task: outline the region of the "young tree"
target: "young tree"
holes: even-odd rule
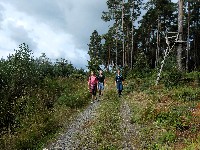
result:
[[[36,85],[37,87],[38,79],[38,73],[36,68],[34,64],[34,60],[32,55],[32,51],[29,48],[24,42],[23,44],[19,45],[19,48],[15,50],[15,54],[8,56],[7,60],[2,62],[1,60],[0,64],[1,62],[1,68],[0,73],[2,84],[2,88],[0,88],[0,99],[1,107],[0,105],[1,110],[0,115],[0,128],[4,127],[8,127],[7,128],[9,132],[13,129],[16,124],[16,114],[18,113],[15,108],[16,106],[17,99],[21,97],[22,96],[29,94],[30,89],[33,89]]]

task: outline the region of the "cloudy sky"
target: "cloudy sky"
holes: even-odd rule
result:
[[[89,39],[91,34],[95,29],[101,34],[106,33],[108,29],[109,24],[104,22],[101,18],[102,12],[107,10],[106,0],[0,0],[0,54],[1,58],[7,58],[8,55],[14,53],[14,49],[17,49],[20,44],[24,43],[28,44],[30,48],[33,52],[35,57],[39,57],[43,52],[49,58],[53,61],[56,59],[64,58],[71,62],[75,67],[80,68],[86,68],[88,58],[90,57],[87,55]]]
[[[33,52],[35,57],[41,56],[41,53],[45,53],[47,57],[51,59],[52,61],[58,58],[64,58],[71,62],[74,66],[78,68],[82,67],[83,69],[87,65],[87,61],[89,57],[87,53],[89,40],[91,34],[95,29],[101,34],[106,33],[109,24],[104,22],[101,18],[102,12],[107,10],[106,1],[108,0],[0,0],[0,54],[1,58],[7,58],[8,54],[14,53],[14,49],[17,49],[20,44],[24,43],[28,44],[30,48]]]

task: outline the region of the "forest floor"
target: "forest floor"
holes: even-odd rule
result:
[[[88,106],[81,112],[76,116],[67,128],[65,132],[60,134],[60,136],[42,150],[48,150],[81,149],[123,149],[134,150],[135,148],[134,143],[129,139],[133,139],[136,135],[134,124],[131,123],[131,111],[128,104],[126,100],[123,96],[119,98],[117,94],[114,85],[111,83],[107,83],[105,91],[104,96],[100,97],[93,103]]]

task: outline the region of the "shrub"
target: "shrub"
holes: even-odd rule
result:
[[[180,81],[183,75],[182,73],[176,70],[172,70],[171,72],[165,72],[163,73],[162,82],[163,82],[165,86],[169,88],[170,87],[176,86],[180,84]]]
[[[162,134],[159,138],[159,143],[163,144],[164,143],[171,143],[175,141],[176,136],[174,132],[175,131],[170,130],[168,131],[166,131],[163,133]]]
[[[198,88],[186,87],[183,87],[176,89],[172,95],[173,98],[178,100],[185,101],[191,101],[198,100],[200,96],[200,89]]]

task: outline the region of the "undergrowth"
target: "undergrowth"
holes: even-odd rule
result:
[[[14,109],[16,113],[15,126],[13,127],[11,132],[5,128],[1,133],[0,138],[0,147],[7,150],[12,149],[21,149],[19,150],[28,149],[40,149],[46,142],[55,137],[57,133],[63,129],[70,120],[71,116],[73,116],[82,109],[88,104],[90,95],[87,89],[87,84],[86,80],[75,79],[71,78],[62,78],[54,79],[46,78],[41,86],[34,89],[28,94],[17,99],[15,105]]]
[[[121,144],[121,139],[120,124],[121,120],[120,113],[120,100],[117,95],[117,93],[114,88],[109,86],[113,86],[113,83],[111,83],[112,79],[110,77],[107,81],[106,90],[104,94],[103,98],[100,99],[100,105],[98,109],[97,108],[96,116],[95,120],[92,121],[92,127],[90,132],[89,137],[83,137],[81,138],[85,138],[85,142],[81,144],[85,146],[89,149],[95,149],[104,150],[102,149],[109,150],[115,150],[120,148]],[[87,143],[88,139],[90,141]]]
[[[97,145],[97,149],[119,149],[120,145],[120,137],[121,139],[120,132],[120,125],[119,127],[120,121],[120,113],[119,115],[120,104],[119,100],[116,95],[116,92],[114,91],[109,91],[105,96],[104,100],[98,110],[97,114],[98,114],[97,118],[97,122],[94,126],[93,131],[94,135],[94,139],[93,139]]]
[[[132,117],[131,122],[139,127],[139,135],[137,143],[141,149],[183,149],[198,149],[200,145],[200,133],[199,135],[200,127],[200,91],[199,84],[198,73],[181,74],[176,73],[169,75],[165,74],[165,75],[159,85],[156,86],[153,84],[155,80],[155,74],[150,77],[139,78],[137,77],[129,79],[126,91],[127,95],[126,97],[131,107]],[[178,75],[178,78],[174,77]],[[173,76],[170,80],[168,79]],[[152,80],[154,76],[154,80]]]

